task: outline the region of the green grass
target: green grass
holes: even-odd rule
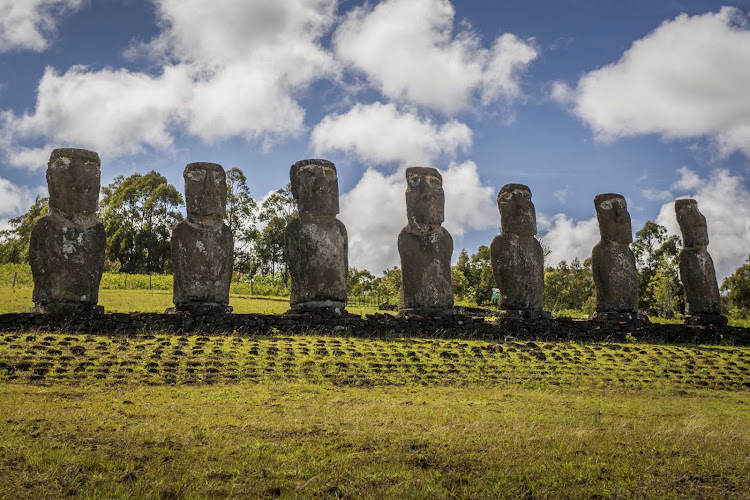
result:
[[[322,336],[267,337],[193,336],[106,337],[42,333],[0,336],[0,408],[4,408],[0,439],[0,498],[42,498],[59,496],[137,498],[267,497],[474,498],[507,497],[744,498],[750,494],[750,348],[629,344],[592,344],[399,339],[375,340]]]
[[[99,293],[99,304],[105,308],[105,312],[127,313],[132,312],[163,312],[168,308],[173,306],[171,290],[129,290],[101,289]],[[234,313],[251,314],[280,314],[286,312],[289,308],[288,297],[271,297],[230,294],[230,304],[233,308]],[[32,304],[32,287],[0,287],[0,293],[4,297],[0,304],[0,313],[28,312]],[[358,315],[371,314],[385,311],[379,311],[374,307],[351,306],[347,309],[350,313]]]

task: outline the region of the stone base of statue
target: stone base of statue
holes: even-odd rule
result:
[[[213,316],[231,314],[233,308],[230,306],[221,304],[203,303],[196,303],[194,304],[181,304],[168,308],[165,312],[166,314],[187,313],[193,316]]]
[[[104,313],[104,308],[100,305],[73,303],[53,303],[51,304],[38,304],[32,307],[30,312],[35,313],[58,314],[77,316],[87,316],[100,315]]]
[[[650,323],[650,321],[646,315],[629,312],[597,312],[589,316],[589,320],[601,322],[622,323],[630,323],[634,322],[639,323]]]
[[[324,316],[338,316],[347,315],[346,307],[346,303],[341,301],[324,300],[322,301],[315,301],[303,302],[292,305],[287,313],[290,314],[308,314]]]
[[[702,314],[684,315],[684,324],[687,326],[714,326],[723,327],[728,324],[728,318],[724,315],[712,313],[704,313]]]
[[[499,310],[500,317],[504,318],[515,319],[526,319],[530,320],[543,319],[551,319],[552,316],[550,312],[541,310],[521,310],[515,309],[513,310]]]
[[[417,317],[428,318],[454,316],[458,313],[452,308],[448,309],[444,308],[439,308],[422,307],[418,308],[407,308],[399,309],[396,317]]]

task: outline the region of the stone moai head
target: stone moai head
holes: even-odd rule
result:
[[[537,234],[537,229],[535,212],[535,208],[531,200],[532,195],[528,186],[521,184],[506,184],[500,191],[497,198],[498,205],[501,217],[501,223],[502,231],[523,236],[532,236]]]
[[[444,220],[444,193],[442,185],[442,177],[436,169],[424,167],[412,167],[406,169],[406,179],[407,183],[406,198],[407,217],[409,226],[413,229],[419,230],[441,225]]]
[[[339,191],[336,167],[332,162],[321,159],[309,159],[296,162],[291,166],[290,173],[291,188],[292,194],[297,203],[300,212],[318,215],[335,215],[339,213]]]
[[[227,197],[226,174],[221,165],[207,162],[189,163],[185,168],[184,172],[186,207],[190,221],[203,223],[210,222],[216,223],[222,221],[226,213],[226,201]]]
[[[693,199],[679,199],[675,201],[675,207],[676,217],[682,233],[684,247],[689,247],[706,246],[709,242],[706,219],[698,209],[697,201]]]
[[[597,195],[594,200],[595,207],[602,240],[609,240],[624,244],[628,244],[632,242],[632,231],[630,215],[627,210],[627,204],[625,199],[622,195],[611,193]]]
[[[51,209],[56,210],[68,215],[79,215],[90,216],[94,214],[98,207],[101,173],[98,153],[82,149],[62,148],[53,150],[49,161],[46,175],[47,179],[49,195],[49,205]]]

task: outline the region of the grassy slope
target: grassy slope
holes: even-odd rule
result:
[[[630,497],[748,497],[750,489],[750,349],[725,347],[571,344],[402,339],[370,340],[315,336],[285,337],[189,337],[115,338],[39,334],[0,337],[0,403],[4,419],[0,431],[0,498],[34,498],[68,495],[103,497],[308,496],[314,494],[337,496],[464,498],[508,496],[560,497],[621,496]]]

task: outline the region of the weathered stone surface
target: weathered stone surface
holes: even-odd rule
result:
[[[290,305],[292,312],[301,312],[343,314],[346,303],[348,260],[348,237],[344,224],[335,217],[338,212],[338,181],[335,165],[327,160],[310,159],[295,163],[290,170],[291,189],[299,209],[299,215],[289,222],[286,229],[286,247],[291,283]]]
[[[230,313],[232,308],[228,306],[233,264],[233,237],[230,229],[223,221],[226,209],[226,174],[220,165],[212,163],[191,163],[186,166],[184,173],[187,214],[187,219],[180,222],[173,228],[171,239],[171,251],[174,277],[173,286],[173,301],[176,311],[185,311],[197,315],[212,313]]]
[[[592,267],[594,282],[596,289],[596,313],[637,313],[638,301],[637,274],[634,255],[629,246],[632,239],[631,222],[625,199],[621,195],[609,193],[597,195],[594,201],[602,239],[592,250]]]
[[[36,312],[80,313],[85,312],[102,312],[102,308],[97,306],[99,286],[103,270],[106,236],[103,224],[95,219],[100,185],[100,161],[96,152],[79,149],[64,148],[54,150],[51,155],[47,171],[50,213],[39,220],[31,232],[29,255],[34,283],[33,299]]]
[[[444,193],[442,187],[442,177],[436,169],[419,167],[406,168],[407,191],[406,198],[408,225],[401,230],[398,239],[398,248],[401,261],[402,279],[399,302],[399,315],[453,315],[453,290],[451,277],[450,262],[453,251],[453,240],[448,231],[441,226],[444,219]]]
[[[721,315],[719,290],[713,261],[707,250],[709,241],[706,220],[699,210],[696,200],[690,199],[680,199],[675,201],[675,209],[677,220],[683,236],[683,248],[678,257],[678,264],[681,278],[685,291],[685,305],[686,321],[692,324],[726,324],[726,318]],[[690,317],[704,315],[704,319]]]
[[[507,184],[500,191],[497,199],[501,217],[501,234],[494,239],[490,247],[491,262],[496,284],[502,294],[498,307],[513,316],[528,317],[543,317],[544,256],[542,246],[534,237],[537,231],[534,205],[531,201],[531,192],[527,186],[520,184]],[[531,311],[538,312],[531,315]]]

